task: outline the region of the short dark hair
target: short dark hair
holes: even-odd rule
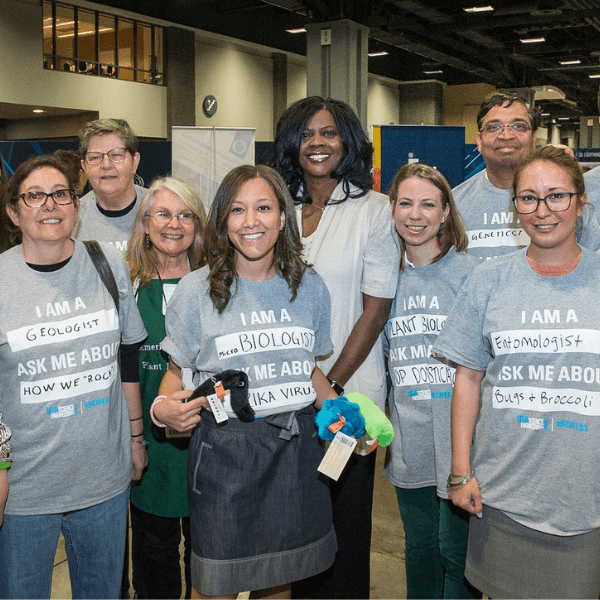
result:
[[[477,125],[478,131],[481,131],[484,119],[491,109],[497,106],[501,107],[505,105],[510,106],[516,102],[522,104],[527,110],[533,132],[537,130],[541,122],[541,112],[534,106],[529,105],[525,98],[516,94],[497,93],[487,98],[481,105],[477,117]]]
[[[88,149],[89,143],[91,138],[97,135],[104,135],[115,134],[120,136],[127,150],[133,156],[138,152],[139,142],[137,137],[127,121],[120,119],[101,119],[89,122],[79,131],[79,151],[83,160]]]
[[[349,183],[357,186],[361,191],[355,196],[363,196],[373,187],[373,178],[371,173],[373,146],[365,133],[357,116],[351,107],[342,101],[316,96],[311,96],[293,103],[283,114],[277,123],[275,142],[276,168],[288,185],[293,199],[296,200],[299,190],[306,194],[304,174],[299,162],[299,152],[302,133],[308,121],[319,111],[325,109],[332,114],[344,148],[344,155],[340,163],[332,174],[333,178],[343,183],[345,195],[343,201],[351,197]]]
[[[209,268],[209,295],[218,312],[222,313],[231,299],[231,287],[237,277],[235,269],[235,250],[229,239],[227,225],[231,205],[237,196],[241,187],[247,182],[256,178],[262,178],[268,183],[278,201],[280,211],[285,217],[284,226],[275,245],[274,264],[278,272],[284,278],[291,290],[291,302],[295,299],[307,265],[301,258],[302,245],[293,202],[284,180],[274,169],[265,165],[241,165],[230,171],[224,178],[217,191],[211,207],[204,235],[206,258]]]
[[[11,178],[6,181],[2,186],[0,195],[2,207],[5,210],[7,206],[11,206],[13,210],[17,211],[19,189],[24,180],[28,178],[33,172],[41,168],[48,167],[55,169],[65,176],[68,183],[69,188],[77,192],[78,181],[75,177],[73,170],[55,156],[51,155],[43,155],[30,158],[19,165]],[[73,204],[78,205],[78,198]]]
[[[19,228],[15,226],[8,217],[4,218],[8,206],[14,211],[18,212],[19,189],[24,180],[35,171],[41,168],[48,167],[55,169],[65,176],[69,187],[77,193],[78,179],[74,178],[73,170],[55,156],[49,155],[44,155],[30,158],[19,165],[10,179],[4,181],[0,189],[0,209],[2,216],[0,223],[6,230],[2,237],[4,238],[0,244],[0,252],[22,242],[22,237]],[[75,195],[74,204],[76,208],[79,203],[79,198]]]

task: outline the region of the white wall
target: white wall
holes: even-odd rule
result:
[[[398,83],[381,77],[370,75],[368,81],[367,114],[367,132],[370,138],[372,137],[372,126],[377,125],[398,124],[399,114],[399,92]]]
[[[256,128],[256,141],[268,141],[273,139],[273,125],[272,121],[273,105],[273,62],[270,58],[247,53],[232,45],[228,46],[215,45],[196,41],[196,126],[232,127],[249,127]],[[213,95],[217,99],[218,107],[216,114],[210,118],[206,117],[202,110],[202,102],[206,95]]]
[[[126,119],[138,135],[144,137],[166,137],[166,87],[43,69],[42,2],[30,0],[1,0],[0,15],[0,102],[30,105],[52,106],[87,111],[98,111],[100,118],[116,117]],[[71,135],[77,135],[77,124]],[[50,130],[48,137],[53,136]]]

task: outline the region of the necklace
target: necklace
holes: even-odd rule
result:
[[[322,214],[323,214],[327,206],[327,202],[323,207],[321,207],[317,205],[312,202],[308,203],[306,203],[303,205],[312,207],[312,208],[320,210]]]

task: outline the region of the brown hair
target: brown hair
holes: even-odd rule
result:
[[[294,301],[307,265],[301,259],[302,246],[293,202],[284,180],[274,169],[264,165],[243,165],[235,168],[226,175],[218,189],[210,211],[205,232],[205,244],[207,261],[209,266],[209,296],[220,314],[227,306],[232,296],[231,287],[237,277],[235,270],[235,250],[229,239],[227,224],[231,205],[243,184],[254,178],[262,178],[270,185],[278,201],[280,210],[285,216],[284,228],[280,233],[274,248],[274,264],[278,272],[284,278],[291,290],[291,300]]]
[[[50,155],[43,155],[34,157],[23,162],[15,171],[12,177],[3,183],[0,189],[0,211],[5,214],[8,208],[18,213],[19,190],[21,185],[34,171],[46,167],[54,168],[66,177],[69,188],[76,193],[73,203],[77,210],[79,202],[77,192],[78,178],[73,179],[74,175],[70,168],[54,156]],[[18,227],[14,225],[7,215],[2,224],[6,231],[0,246],[3,251],[22,242],[21,232]]]
[[[442,208],[449,206],[449,215],[437,234],[440,248],[440,252],[431,262],[436,262],[442,259],[454,245],[458,253],[466,250],[468,243],[468,239],[454,202],[450,186],[444,176],[437,170],[427,165],[420,163],[405,164],[397,173],[392,182],[389,193],[389,197],[393,207],[397,201],[398,191],[402,182],[412,177],[418,177],[428,181],[441,191]],[[403,238],[399,236],[401,248],[401,255],[400,270],[403,271],[405,267],[405,255],[406,245]]]

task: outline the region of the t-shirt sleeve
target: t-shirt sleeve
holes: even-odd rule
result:
[[[168,354],[180,368],[195,368],[195,360],[200,351],[201,325],[200,304],[198,298],[201,293],[197,285],[197,280],[194,273],[194,277],[189,279],[183,278],[176,288],[167,306],[165,321],[166,338],[161,342],[161,349]]]
[[[382,198],[381,200],[367,200],[372,203],[369,212],[369,226],[368,237],[363,258],[363,275],[361,287],[361,293],[380,298],[394,298],[399,271],[399,244],[393,226],[391,211],[391,205]]]
[[[478,371],[485,371],[492,357],[487,341],[483,335],[484,317],[484,307],[477,304],[479,279],[475,276],[471,276],[465,281],[458,294],[456,300],[434,345],[432,352],[434,356],[448,359],[459,365]]]
[[[598,222],[597,214],[593,205],[588,202],[584,207],[582,218],[582,226],[577,236],[577,240],[580,245],[585,247],[592,251],[596,251],[600,249],[600,226]]]
[[[121,332],[121,343],[128,345],[140,342],[148,336],[138,309],[131,285],[129,268],[121,252],[108,243],[100,243],[109,263],[118,287],[119,295],[119,320]]]

